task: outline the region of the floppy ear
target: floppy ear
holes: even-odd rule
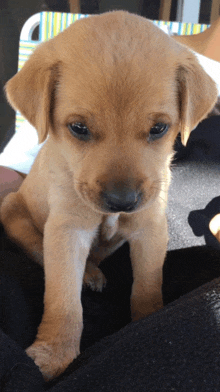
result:
[[[19,72],[7,82],[5,87],[7,99],[13,108],[20,111],[21,114],[37,129],[39,141],[40,144],[46,139],[49,129],[49,125],[52,120],[52,114],[55,96],[55,87],[58,77],[58,64],[53,58],[53,53],[49,54],[50,50],[46,42],[37,48]]]
[[[181,128],[181,140],[183,145],[186,145],[188,139],[191,131],[207,116],[214,106],[218,96],[217,88],[215,83],[203,69],[198,62],[196,58],[193,54],[189,53],[180,65],[178,69],[178,74],[177,78],[179,87],[178,91],[179,93]]]

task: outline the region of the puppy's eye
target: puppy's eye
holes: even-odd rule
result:
[[[88,129],[84,124],[75,122],[77,123],[72,123],[68,125],[68,128],[73,135],[74,136],[80,140],[82,140],[86,141],[90,139],[91,135],[90,131]]]
[[[169,128],[169,126],[168,124],[160,123],[156,123],[151,129],[149,135],[149,140],[152,141],[160,138],[166,134]]]

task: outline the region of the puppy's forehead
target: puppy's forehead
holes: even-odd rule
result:
[[[136,61],[136,67],[142,68],[143,64],[148,67],[155,66],[159,67],[168,65],[171,66],[172,61],[181,49],[179,45],[150,21],[139,16],[122,11],[115,11],[82,19],[76,22],[56,37],[53,41],[57,55],[61,61],[68,65],[73,67],[82,72],[92,67],[93,76],[95,72],[95,63],[99,76],[101,73],[106,74],[119,65],[124,66],[128,69],[128,64],[134,64]],[[163,65],[159,65],[162,61]]]
[[[142,17],[122,11],[115,11],[99,15],[91,16],[77,21],[61,33],[55,38],[58,44],[60,53],[63,53],[64,57],[71,51],[76,54],[75,50],[81,49],[82,53],[91,55],[95,52],[105,56],[109,50],[117,49],[117,53],[121,56],[127,52],[123,49],[127,47],[132,55],[133,50],[140,49],[140,51],[144,51],[146,45],[158,54],[162,44],[170,46],[171,42],[169,36],[162,31],[150,21]],[[172,39],[174,46],[176,43]]]
[[[104,14],[85,19],[74,24],[57,38],[57,49],[61,62],[59,97],[60,104],[69,101],[69,106],[82,106],[86,103],[88,107],[97,106],[101,109],[111,105],[120,108],[136,104],[154,106],[156,110],[160,110],[165,104],[171,107],[176,95],[175,76],[178,59],[178,52],[179,46],[168,36],[146,19],[121,11]]]

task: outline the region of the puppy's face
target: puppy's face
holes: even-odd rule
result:
[[[182,131],[182,142],[186,143],[190,131],[211,109],[217,97],[215,85],[201,68],[193,55],[166,35],[146,19],[123,12],[113,12],[79,21],[48,43],[41,45],[24,67],[7,85],[8,97],[13,106],[19,109],[38,130],[40,141],[44,140],[48,131],[67,163],[75,189],[82,199],[93,208],[106,213],[125,212],[130,213],[145,207],[155,199],[164,187],[167,177],[167,170],[172,154],[172,147],[178,132]],[[17,89],[21,89],[19,98],[16,94]]]
[[[122,211],[130,213],[139,209],[155,199],[167,180],[167,169],[172,151],[172,145],[179,129],[177,88],[173,81],[173,75],[168,76],[165,71],[158,83],[152,82],[152,70],[147,74],[145,65],[141,70],[141,59],[136,59],[133,64],[116,64],[105,76],[105,72],[96,79],[93,74],[91,65],[78,72],[85,73],[81,78],[86,80],[85,87],[75,79],[70,69],[60,69],[59,92],[54,113],[54,136],[61,147],[61,151],[64,156],[73,175],[74,186],[79,195],[94,208],[109,213]],[[113,76],[108,78],[111,71]]]

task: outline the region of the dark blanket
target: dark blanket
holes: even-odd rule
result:
[[[15,246],[6,239],[2,230],[0,258],[0,391],[6,392],[79,391],[97,392],[102,391],[126,392],[157,391],[199,392],[208,391],[212,392],[220,390],[220,279],[220,246],[210,232],[208,226],[212,217],[220,211],[219,181],[220,155],[220,117],[212,117],[202,122],[192,134],[186,148],[182,147],[178,139],[176,144],[177,154],[172,169],[173,177],[167,211],[170,235],[169,248],[164,266],[163,296],[165,307],[160,311],[138,322],[130,323],[129,299],[132,282],[132,275],[129,257],[129,248],[127,243],[113,255],[102,263],[101,268],[108,281],[106,288],[100,293],[95,293],[88,289],[83,289],[82,296],[84,315],[84,327],[81,344],[81,354],[69,367],[63,375],[49,384],[45,384],[39,371],[32,360],[26,356],[24,349],[33,342],[43,311],[44,278],[42,269],[31,261]]]

